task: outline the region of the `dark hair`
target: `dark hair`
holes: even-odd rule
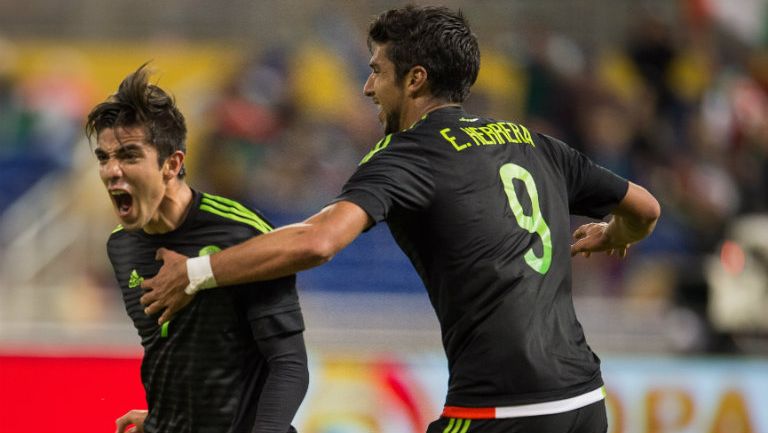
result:
[[[434,96],[446,98],[451,102],[463,102],[469,94],[470,89],[477,77],[480,64],[480,54],[477,41],[461,11],[454,12],[444,7],[417,7],[411,5],[401,8],[388,10],[377,17],[369,26],[368,41],[369,50],[372,43],[389,45],[385,54],[394,63],[397,79],[401,81],[412,67],[419,65],[427,70],[430,89]]]
[[[186,135],[187,131],[184,117],[177,107],[174,98],[156,85],[148,83],[150,74],[145,63],[123,80],[118,87],[118,91],[92,109],[87,118],[85,133],[89,140],[100,133],[103,129],[110,128],[143,127],[149,144],[158,150],[158,163],[160,167],[167,157],[177,150],[186,152]],[[178,177],[183,178],[186,170],[182,167]]]

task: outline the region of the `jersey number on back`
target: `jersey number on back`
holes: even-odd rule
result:
[[[524,257],[527,264],[541,275],[546,274],[551,264],[552,252],[551,232],[540,210],[538,193],[537,188],[531,173],[521,166],[511,163],[507,163],[500,168],[499,173],[512,211],[519,226],[530,233],[536,233],[542,240],[542,257],[537,256],[532,248],[527,251]],[[514,187],[513,180],[518,179],[523,183],[531,201],[531,215],[525,215],[521,204]]]

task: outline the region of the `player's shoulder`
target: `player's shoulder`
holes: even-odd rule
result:
[[[559,158],[577,158],[582,155],[579,151],[560,139],[545,133],[536,133],[532,134],[536,147],[547,153],[552,157]]]
[[[107,241],[108,245],[128,239],[130,236],[130,232],[126,230],[121,224],[119,224],[113,228]]]
[[[226,224],[244,225],[256,230],[261,233],[265,233],[273,230],[273,225],[258,211],[236,200],[209,193],[201,192],[199,200],[196,204],[198,209],[198,214],[201,219],[209,219],[216,222]]]
[[[110,237],[121,236],[125,234],[126,232],[122,224],[118,224],[117,226],[113,228],[111,232]]]
[[[421,147],[429,146],[431,140],[439,138],[440,130],[442,123],[436,122],[425,116],[410,127],[397,132],[387,134],[383,137],[372,147],[368,156],[369,157],[384,150],[390,151],[403,150],[412,150]]]
[[[139,232],[126,230],[122,225],[117,225],[112,231],[107,241],[107,254],[113,264],[123,262],[135,256],[138,252],[143,250],[144,242]]]

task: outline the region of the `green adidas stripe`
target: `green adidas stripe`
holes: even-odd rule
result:
[[[207,205],[201,205],[200,210],[206,211],[223,217],[247,224],[253,227],[263,233],[266,233],[270,231],[270,228],[251,219],[241,217],[237,215],[231,213],[227,213]]]
[[[470,419],[464,419],[450,418],[447,426],[443,431],[443,433],[465,433],[468,431],[471,421]]]
[[[233,208],[238,210],[245,214],[251,215],[257,217],[255,213],[240,203],[234,200],[212,194],[204,193],[202,198],[205,200],[214,201]]]
[[[116,226],[111,233],[115,233],[119,231],[123,230],[123,226],[120,224]]]
[[[464,422],[464,424],[459,433],[466,433],[469,428],[471,421],[470,419],[465,419]]]
[[[455,424],[456,420],[455,418],[450,418],[449,421],[448,425],[446,427],[443,431],[443,433],[451,433],[452,430]]]
[[[452,433],[458,433],[462,427],[465,420],[463,419],[457,419],[457,421],[456,425],[452,431]]]
[[[207,195],[204,195],[200,209],[231,219],[249,224],[263,233],[269,232],[273,229],[268,223],[256,214],[238,203],[230,200],[219,197]]]
[[[229,207],[213,201],[204,201],[200,208],[224,217],[247,223],[256,228],[263,233],[271,231],[272,227],[268,225],[265,221],[257,217],[243,214]]]
[[[262,223],[271,230],[271,226],[257,214],[250,209],[244,206],[240,203],[236,201],[222,197],[210,194],[204,194],[203,201],[210,204],[217,205],[221,208],[231,211],[241,216],[254,219],[256,221]]]

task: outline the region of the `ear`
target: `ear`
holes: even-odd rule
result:
[[[174,178],[178,175],[182,168],[185,157],[184,153],[180,151],[174,151],[166,160],[163,166],[163,175],[166,180],[169,180]]]
[[[406,94],[409,96],[416,96],[425,91],[428,90],[428,74],[426,69],[420,65],[416,65],[410,69],[405,78],[406,86]]]

